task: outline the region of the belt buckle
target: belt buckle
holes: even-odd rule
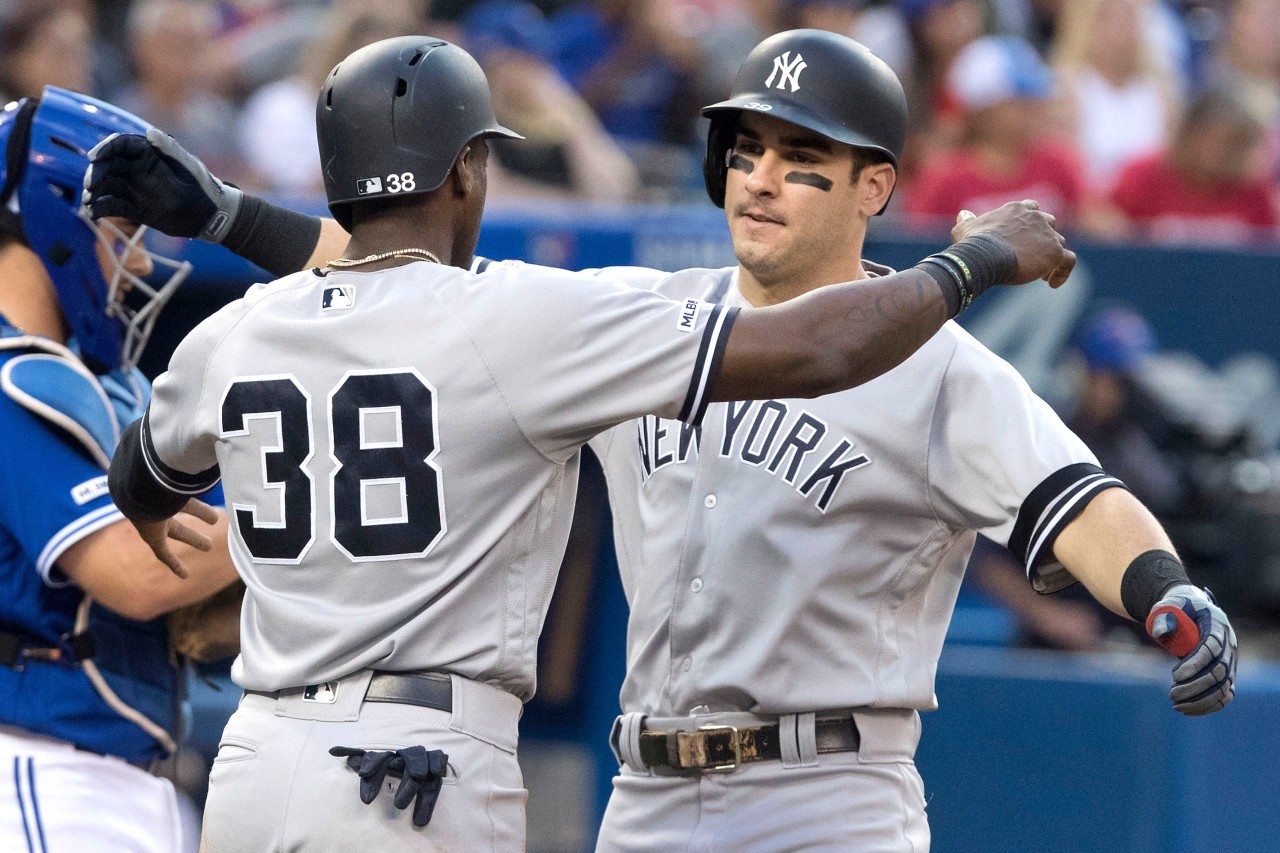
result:
[[[728,773],[738,768],[742,762],[742,755],[740,735],[739,730],[735,725],[705,724],[698,727],[697,732],[704,732],[727,731],[730,735],[730,740],[733,756],[732,763],[716,765],[703,768],[704,773]]]

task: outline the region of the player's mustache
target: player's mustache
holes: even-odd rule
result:
[[[753,200],[749,202],[740,202],[734,206],[734,214],[739,217],[746,216],[752,216],[769,220],[781,224],[785,224],[784,218],[779,214],[773,211],[758,200]]]

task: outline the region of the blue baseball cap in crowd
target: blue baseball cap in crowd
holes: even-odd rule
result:
[[[1139,367],[1145,359],[1155,351],[1156,342],[1154,332],[1145,318],[1130,309],[1117,307],[1103,310],[1090,317],[1081,329],[1078,346],[1090,370],[1101,372],[1127,373]]]
[[[948,73],[948,85],[954,96],[968,110],[979,110],[1012,100],[1035,100],[1051,98],[1054,93],[1054,76],[1030,44],[1021,38],[1010,36],[988,36],[974,41],[965,47],[955,59]]]
[[[539,8],[524,0],[485,0],[472,6],[461,19],[462,45],[479,62],[483,63],[490,54],[502,50],[519,52],[547,60],[554,54],[555,45],[554,36],[550,25]]]
[[[916,23],[935,8],[956,1],[954,0],[897,0],[897,7],[905,19],[910,23]]]

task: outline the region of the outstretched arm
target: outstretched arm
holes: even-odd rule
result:
[[[1236,636],[1224,612],[1216,606],[1208,592],[1192,585],[1166,533],[1149,511],[1129,491],[1115,488],[1100,492],[1058,536],[1054,546],[1055,556],[1101,603],[1113,611],[1145,623],[1149,633],[1169,652],[1179,658],[1170,695],[1176,710],[1191,717],[1220,710],[1233,699],[1236,668]]]
[[[767,399],[773,397],[813,397],[853,387],[892,369],[917,350],[955,314],[990,286],[1023,284],[1043,278],[1056,287],[1067,281],[1076,259],[1053,227],[1053,219],[1032,201],[1012,202],[978,218],[965,211],[951,233],[957,243],[908,270],[887,276],[822,287],[779,305],[740,311],[732,327],[721,365],[709,391],[713,400]]]

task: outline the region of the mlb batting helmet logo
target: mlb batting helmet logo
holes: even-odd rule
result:
[[[801,54],[796,53],[794,60],[791,59],[791,52],[787,51],[780,55],[774,57],[772,70],[764,85],[767,88],[772,86],[780,90],[785,90],[789,84],[791,93],[799,90],[799,79],[801,72],[808,66]],[[773,86],[775,78],[779,81]]]

